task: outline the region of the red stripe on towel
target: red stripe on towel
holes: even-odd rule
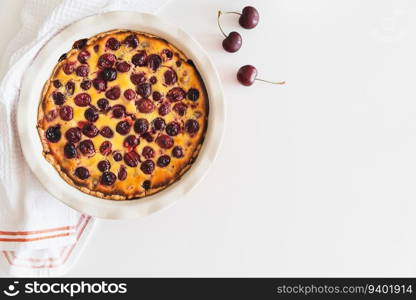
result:
[[[75,226],[64,226],[62,227],[47,229],[32,231],[0,231],[0,235],[13,235],[11,236],[20,235],[29,235],[36,234],[53,232],[57,231],[70,230],[75,228]]]
[[[88,216],[83,223],[77,235],[77,242],[72,245],[64,258],[61,262],[62,263],[53,264],[52,262],[48,264],[39,265],[31,264],[15,264],[13,259],[12,261],[11,254],[15,252],[13,251],[3,251],[3,253],[10,265],[21,267],[36,269],[45,268],[53,268],[58,267],[64,264],[67,260],[72,252],[78,241],[85,229],[91,218],[91,217]],[[64,250],[61,253],[62,256],[64,254],[66,249],[62,249]]]

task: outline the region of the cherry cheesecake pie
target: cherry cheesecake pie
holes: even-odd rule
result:
[[[119,200],[141,198],[155,193],[174,183],[189,169],[199,153],[207,129],[208,109],[208,98],[204,84],[194,64],[179,50],[163,39],[146,33],[128,30],[114,30],[76,41],[71,50],[61,56],[43,90],[38,112],[38,130],[42,143],[44,156],[55,168],[66,182],[84,192],[104,199]]]

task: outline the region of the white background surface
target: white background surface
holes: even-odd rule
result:
[[[261,0],[241,1],[199,0],[173,0],[159,12],[169,21],[187,30],[209,51],[222,77],[228,108],[225,140],[218,159],[205,180],[188,196],[169,209],[143,219],[134,221],[100,221],[78,262],[66,276],[416,276],[416,237],[415,233],[416,195],[416,5],[415,1],[347,0]],[[238,53],[230,54],[222,50],[220,33],[216,25],[217,9],[240,11],[248,3],[258,8],[261,18],[259,26],[252,30],[239,29],[236,15],[222,18],[226,31],[237,30],[243,35],[243,47]],[[4,50],[8,41],[19,30],[19,11],[24,0],[0,0],[0,55]],[[235,79],[236,69],[245,64],[254,64],[263,78],[273,80],[287,80],[287,86],[274,86],[259,82],[248,88],[239,85]]]

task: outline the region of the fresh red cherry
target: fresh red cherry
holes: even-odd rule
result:
[[[232,53],[236,52],[241,48],[242,44],[242,39],[241,35],[237,32],[233,31],[224,39],[222,45],[225,50]]]
[[[247,6],[245,7],[244,7],[241,13],[237,12],[223,12],[219,11],[218,15],[218,19],[221,14],[235,14],[240,16],[239,19],[239,25],[246,29],[251,29],[257,26],[257,25],[259,21],[259,14],[256,8],[255,8],[251,6]]]
[[[243,28],[247,29],[251,29],[257,26],[257,25],[259,21],[259,14],[256,8],[255,8],[251,6],[246,6],[242,11],[242,12],[239,19],[239,23]]]
[[[236,52],[241,48],[242,44],[242,39],[241,35],[237,32],[234,31],[226,35],[222,28],[220,24],[220,17],[222,14],[221,10],[220,12],[219,10],[217,20],[219,28],[221,32],[224,36],[225,38],[222,43],[223,48],[228,52],[232,53]]]
[[[254,82],[256,80],[274,84],[285,84],[285,82],[273,82],[257,78],[257,70],[254,66],[250,65],[245,65],[240,68],[237,73],[237,78],[240,83],[246,86],[251,86]]]

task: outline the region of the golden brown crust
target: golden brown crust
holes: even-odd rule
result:
[[[195,66],[185,56],[182,52],[165,40],[146,33],[123,30],[113,30],[91,37],[82,49],[71,49],[63,60],[56,65],[49,80],[44,85],[38,111],[38,131],[43,147],[43,155],[55,168],[66,182],[85,193],[105,199],[120,200],[140,198],[157,193],[178,180],[189,168],[198,155],[206,132],[208,115],[208,99],[204,84]],[[124,105],[128,115],[119,120],[111,116],[111,111],[100,111],[98,120],[93,124],[99,129],[108,125],[114,132],[114,138],[105,138],[99,134],[89,138],[82,134],[82,141],[90,138],[95,148],[95,154],[90,158],[79,151],[79,142],[73,143],[76,147],[77,157],[69,159],[64,154],[64,147],[68,142],[65,137],[66,130],[75,127],[83,128],[87,122],[84,116],[85,111],[88,107],[79,107],[74,102],[74,97],[83,92],[88,93],[91,98],[90,107],[97,108],[97,101],[105,96],[105,92],[99,92],[93,86],[85,91],[79,86],[82,80],[94,80],[102,70],[97,65],[98,58],[105,53],[116,54],[117,62],[126,61],[132,66],[128,72],[117,72],[117,80],[107,82],[107,90],[115,86],[121,87],[121,95],[117,100],[109,100],[111,106]],[[132,126],[135,118],[143,118],[151,122],[157,117],[162,117],[166,123],[175,122],[180,125],[180,134],[171,137],[175,145],[167,149],[160,147],[156,141],[158,136],[168,134],[164,131],[149,130],[154,140],[149,142],[141,135],[134,132],[133,125],[128,135],[122,135],[116,132],[116,123],[126,119]],[[155,76],[158,81],[152,85],[152,90],[162,93],[162,100],[157,101],[148,95],[155,107],[150,113],[140,112],[134,103],[143,97],[136,95],[134,100],[129,100],[122,95],[126,89],[136,89],[130,79],[130,75],[144,72],[148,83],[150,77]],[[134,150],[141,158],[137,167],[128,167],[124,161],[115,161],[112,155],[104,155],[98,150],[103,141],[111,141],[114,150],[124,153],[131,151],[123,146],[123,141],[130,133],[139,137],[140,143]],[[101,182],[102,172],[97,169],[97,163],[103,160],[109,161],[111,166],[109,171],[116,175],[123,164],[127,171],[127,178],[122,180],[116,179],[115,183],[108,186]],[[155,70],[148,66],[135,66],[131,61],[132,56],[142,50],[146,51],[147,55],[156,54],[162,58],[162,65]],[[89,67],[89,75],[81,77],[74,72],[68,74],[63,71],[68,62],[74,65],[74,69],[82,65],[76,58],[81,51],[88,51],[90,55],[84,64]],[[200,91],[198,100],[183,99],[178,101],[170,101],[167,96],[168,91],[178,86],[186,92],[192,88]],[[151,159],[156,167],[151,174],[145,174],[140,167],[145,159],[141,154],[145,145],[153,148],[155,156]],[[45,136],[46,129],[59,125],[62,137],[56,142],[51,142]],[[61,118],[59,112],[63,105],[71,106],[73,110],[73,119],[66,121]],[[135,50],[121,42],[129,35],[135,35],[140,42]],[[177,81],[170,85],[164,81],[164,72],[170,68],[177,76]],[[80,166],[86,167],[91,175],[86,179],[81,179],[75,175],[75,169]],[[115,38],[122,44],[116,51],[109,49],[104,45],[109,38]],[[185,122],[191,119],[198,122],[199,130],[195,133],[187,132]],[[158,156],[167,155],[171,158],[167,167],[157,166]],[[55,103],[52,96],[54,92],[61,92],[65,97],[65,104]],[[173,157],[172,148],[179,145],[184,151],[184,156],[180,158]],[[176,103],[182,103],[187,107],[184,116],[172,108]],[[168,104],[171,112],[162,116],[158,114],[158,108],[163,104]],[[75,82],[75,90],[72,94],[65,90],[65,84],[69,81]],[[168,49],[174,54],[171,59],[162,54],[164,49]],[[58,79],[62,86],[57,87],[52,83]],[[145,181],[150,181],[150,188],[143,187]],[[51,118],[51,112],[55,111],[55,116]]]

